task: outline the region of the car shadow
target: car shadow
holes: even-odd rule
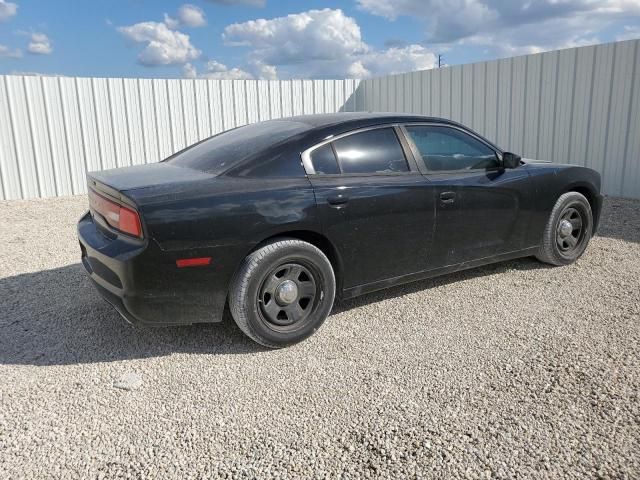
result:
[[[463,281],[493,275],[499,275],[512,270],[531,270],[555,268],[549,265],[544,264],[531,257],[528,257],[502,262],[460,271],[439,276],[392,287],[338,302],[334,307],[332,314],[336,314],[356,308],[386,300]]]
[[[113,308],[102,299],[90,283],[83,268],[79,263],[54,269],[22,274],[0,279],[0,305],[2,313],[0,320],[0,364],[39,365],[37,366],[95,363],[165,356],[178,353],[191,353],[207,355],[256,353],[269,351],[244,336],[227,311],[221,323],[159,328],[135,327],[126,323]],[[332,315],[368,304],[474,277],[497,274],[513,268],[521,269],[546,268],[541,264],[528,258],[456,273],[396,287],[336,303]]]

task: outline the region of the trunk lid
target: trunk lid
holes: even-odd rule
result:
[[[160,197],[174,196],[178,193],[193,189],[204,183],[209,183],[216,175],[188,168],[176,166],[164,162],[160,163],[149,164],[92,172],[87,175],[89,188],[103,192],[127,204],[134,206],[139,205],[142,201]]]

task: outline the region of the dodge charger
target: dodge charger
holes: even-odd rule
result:
[[[94,172],[88,175],[89,211],[79,220],[78,227],[82,262],[98,291],[129,323],[151,325],[177,325],[220,321],[226,308],[245,335],[265,346],[277,349],[300,341],[314,333],[328,316],[336,299],[346,299],[395,285],[518,257],[534,256],[549,265],[567,265],[579,259],[596,230],[602,203],[599,174],[590,168],[524,159],[499,147],[463,125],[446,119],[402,114],[344,113],[300,116],[266,121],[229,130],[197,143],[158,163]]]

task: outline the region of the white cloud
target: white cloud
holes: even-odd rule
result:
[[[205,71],[202,73],[198,73],[196,68],[192,64],[188,63],[183,66],[183,75],[187,78],[197,78],[220,79],[243,80],[253,79],[255,77],[252,74],[246,71],[235,67],[230,69],[225,65],[214,60],[210,60],[205,65]]]
[[[464,43],[489,46],[496,51],[508,54],[533,52],[589,43],[597,39],[597,35],[615,22],[634,17],[640,22],[640,1],[636,0],[428,0],[358,0],[359,8],[372,14],[385,17],[392,20],[402,16],[420,19],[424,22],[426,40],[432,44],[447,44]]]
[[[0,22],[6,21],[16,15],[18,6],[17,4],[10,2],[5,1],[7,0],[0,0]]]
[[[22,56],[22,51],[19,49],[13,49],[4,45],[0,45],[0,58],[10,58],[14,59],[23,57]]]
[[[261,59],[270,65],[276,61],[293,63],[308,60],[330,60],[340,58],[348,54],[366,51],[366,46],[361,39],[360,28],[353,18],[345,16],[341,10],[324,9],[309,11],[268,20],[262,19],[229,25],[224,30],[223,37],[228,45],[252,46],[258,53]]]
[[[372,75],[376,76],[399,73],[410,71],[430,69],[435,67],[437,63],[437,56],[424,47],[416,44],[400,48],[396,46],[383,51],[375,51],[363,56],[359,63],[369,72],[369,75],[354,75],[359,77]]]
[[[277,69],[283,72],[285,76],[310,77],[341,77],[345,76],[358,77],[427,68],[433,66],[435,56],[420,45],[411,45],[401,48],[392,48],[382,51],[373,49],[362,40],[360,28],[354,19],[347,16],[340,9],[325,9],[309,11],[271,19],[261,19],[229,25],[224,30],[223,37],[227,45],[251,47],[248,62],[255,75],[264,78],[276,78]]]
[[[129,41],[146,45],[138,56],[139,63],[146,66],[169,65],[182,65],[200,57],[201,52],[192,45],[189,36],[181,32],[169,29],[164,23],[150,21],[138,23],[130,26],[119,27],[118,31]]]
[[[46,55],[51,54],[53,50],[50,39],[45,34],[41,33],[32,33],[27,49],[29,53],[40,55]]]
[[[206,20],[206,16],[204,12],[200,7],[190,4],[184,4],[178,9],[176,17],[172,17],[165,13],[164,17],[166,25],[171,29],[176,29],[182,26],[187,27],[196,28],[205,26],[207,24]]]
[[[235,5],[243,5],[257,7],[264,7],[266,3],[266,0],[207,0],[211,3],[230,6]]]
[[[183,67],[183,76],[186,78],[197,78],[197,69],[190,63],[186,63]]]
[[[640,39],[640,26],[632,26],[628,25],[624,27],[624,32],[616,37],[617,42],[618,41],[637,39]]]

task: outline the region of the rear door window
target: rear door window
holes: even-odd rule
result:
[[[401,145],[393,128],[387,128],[377,128],[353,134],[336,140],[332,142],[343,174],[350,174],[387,174],[410,171]]]
[[[335,174],[340,173],[334,152],[331,144],[326,144],[314,150],[311,154],[311,159],[314,169],[317,174]]]

